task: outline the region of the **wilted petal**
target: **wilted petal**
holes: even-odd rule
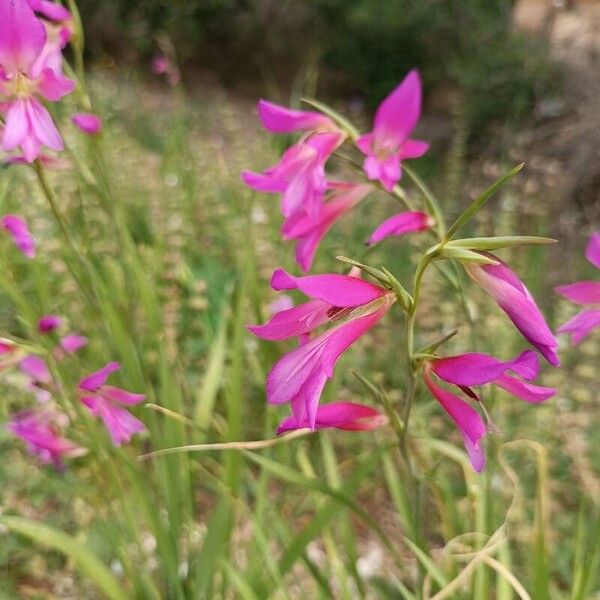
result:
[[[600,232],[595,232],[591,237],[587,245],[586,250],[586,257],[590,263],[599,268],[600,268]]]
[[[106,382],[107,379],[110,374],[120,369],[121,365],[117,362],[109,362],[106,366],[82,379],[79,383],[79,389],[89,391],[95,391]]]
[[[555,395],[557,390],[555,388],[551,388],[534,385],[513,377],[505,375],[501,375],[500,377],[493,381],[494,384],[518,398],[526,401],[530,403],[540,403]]]
[[[102,121],[100,117],[91,113],[77,113],[72,116],[72,122],[82,131],[87,134],[92,135],[98,134],[102,128]]]
[[[0,225],[9,233],[18,249],[28,258],[33,259],[36,253],[36,245],[35,240],[29,231],[29,230],[25,221],[15,215],[6,215],[0,219]]]
[[[308,130],[329,129],[336,128],[332,120],[320,113],[312,111],[302,111],[289,109],[265,100],[261,99],[258,104],[258,110],[259,116],[264,127],[269,131],[276,133],[288,133],[301,130]]]
[[[571,333],[571,340],[573,344],[578,344],[585,338],[590,331],[600,326],[600,309],[587,309],[582,311],[561,326],[558,330],[559,333]]]
[[[329,320],[327,312],[331,309],[331,305],[320,300],[311,300],[309,302],[281,311],[274,315],[270,321],[263,325],[250,325],[246,327],[254,334],[262,339],[271,340],[281,340],[299,336],[312,330]]]
[[[355,307],[364,305],[386,294],[386,290],[378,286],[357,277],[335,274],[310,275],[301,277],[294,277],[282,269],[277,269],[273,274],[271,281],[272,288],[279,291],[297,289],[309,297],[326,302],[335,307]]]
[[[580,281],[575,283],[556,287],[555,291],[564,297],[577,304],[589,304],[600,303],[600,281]]]
[[[537,356],[534,351],[528,350],[523,352],[513,359],[508,361],[502,361],[490,355],[479,353],[470,353],[433,360],[430,362],[431,370],[439,377],[449,383],[460,386],[482,385],[495,380],[509,370],[513,371],[526,379],[531,380],[535,379],[539,373],[539,364]]]
[[[458,397],[450,392],[434,383],[426,368],[423,373],[423,375],[426,385],[432,394],[442,406],[458,427],[463,437],[464,444],[474,470],[478,472],[482,471],[485,465],[485,455],[480,443],[486,433],[486,427],[484,422],[479,413]]]
[[[370,245],[377,243],[389,236],[400,236],[412,232],[424,231],[431,227],[434,223],[433,219],[424,212],[416,211],[408,211],[392,216],[381,224],[372,234],[367,242]]]
[[[329,404],[318,407],[315,422],[315,429],[335,428],[352,431],[365,431],[374,429],[385,425],[388,421],[387,417],[372,407],[349,402],[334,402]],[[282,421],[277,428],[277,435],[295,429],[310,428],[308,421],[300,421],[292,414]]]
[[[7,73],[13,74],[17,72],[27,73],[29,69],[43,49],[46,39],[46,31],[44,25],[36,16],[26,0],[0,0],[0,63]]]

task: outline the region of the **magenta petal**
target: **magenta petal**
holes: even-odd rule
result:
[[[0,64],[8,74],[14,74],[18,71],[26,74],[42,50],[46,41],[46,31],[44,25],[36,16],[26,0],[0,0]]]
[[[586,257],[590,263],[599,268],[600,268],[600,232],[595,232],[591,237],[586,248]]]
[[[429,150],[429,145],[427,142],[419,140],[412,140],[410,139],[403,142],[399,152],[401,160],[408,159],[412,159],[419,158],[425,154]]]
[[[304,410],[299,413],[295,410],[296,417],[300,419],[306,418],[310,427],[314,429],[318,402],[326,380],[332,377],[335,364],[343,352],[372,327],[384,316],[390,306],[386,305],[369,314],[352,320],[330,330],[284,356],[273,367],[267,378],[267,398],[270,404],[279,404],[291,402],[293,407],[303,406]]]
[[[426,370],[423,374],[426,385],[432,394],[442,406],[458,427],[463,437],[464,444],[474,470],[478,472],[482,471],[485,465],[485,455],[480,443],[486,433],[486,427],[479,413],[458,397],[434,383]]]
[[[414,211],[410,211],[397,214],[391,217],[378,226],[369,238],[367,244],[371,245],[379,242],[389,236],[400,236],[412,232],[417,232],[426,230],[433,225],[433,221],[431,217],[424,212]]]
[[[589,304],[600,303],[600,281],[580,281],[575,283],[556,287],[555,291],[564,297],[577,304]]]
[[[20,369],[35,381],[47,384],[51,383],[52,379],[50,372],[44,360],[38,356],[30,355],[23,359],[19,364]]]
[[[2,139],[2,148],[7,151],[13,150],[20,146],[28,136],[30,127],[26,107],[26,100],[20,99],[10,103],[5,116],[5,124]]]
[[[71,354],[75,353],[88,344],[88,338],[84,336],[77,334],[69,334],[60,339],[60,345],[63,350],[68,353]]]
[[[465,263],[464,267],[473,280],[481,286],[483,290],[493,298],[522,334],[524,338],[538,349],[550,364],[558,366],[560,362],[557,352],[558,344],[535,301],[525,286],[508,266],[495,256],[485,253],[499,263],[495,265],[481,265],[473,263]]]
[[[107,379],[110,374],[122,368],[118,362],[109,362],[106,366],[82,379],[79,383],[79,389],[89,391],[95,391],[106,382]]]
[[[330,304],[335,307],[355,307],[364,305],[387,294],[384,289],[374,284],[353,276],[334,274],[311,275],[300,277],[293,277],[282,269],[277,269],[273,274],[270,285],[277,291],[297,289],[306,295],[314,299],[319,299]]]
[[[365,431],[374,429],[386,424],[388,420],[385,415],[373,408],[364,405],[348,402],[334,402],[329,404],[318,407],[316,414],[315,429],[321,429],[334,428],[351,431]],[[276,429],[278,435],[287,431],[311,427],[307,421],[300,421],[292,414],[283,420]]]
[[[33,10],[41,14],[45,17],[53,21],[59,22],[68,21],[71,19],[71,14],[68,9],[67,9],[59,3],[48,0],[28,0],[29,4]]]
[[[536,353],[529,350],[521,353],[515,359],[508,361],[501,361],[490,355],[479,353],[469,353],[455,356],[432,360],[430,364],[433,372],[444,381],[460,386],[482,385],[495,380],[508,370],[512,370],[528,380],[535,379],[539,373],[539,364]]]
[[[327,313],[331,309],[331,305],[320,300],[311,300],[309,302],[281,311],[274,315],[270,321],[263,325],[251,325],[246,327],[254,334],[262,339],[271,340],[282,340],[301,335],[310,331],[328,321],[328,317]]]
[[[241,175],[242,179],[247,186],[257,191],[269,193],[280,193],[284,192],[288,185],[286,181],[282,179],[277,179],[265,174],[248,171],[243,171]]]
[[[30,125],[37,140],[52,149],[59,151],[63,149],[63,144],[62,139],[50,115],[44,106],[34,99],[30,99],[27,103],[27,113]]]
[[[258,110],[259,116],[264,127],[269,131],[276,133],[288,133],[303,130],[314,130],[328,128],[336,128],[332,120],[320,113],[312,111],[302,111],[289,109],[265,100],[261,99],[258,104]]]
[[[502,375],[493,382],[493,383],[516,397],[531,403],[540,403],[555,395],[557,390],[555,388],[551,388],[534,385],[513,377],[505,375]]]
[[[33,259],[36,253],[36,245],[35,240],[29,231],[29,230],[25,221],[15,215],[6,215],[0,219],[0,224],[11,236],[18,249],[28,258]]]
[[[54,315],[45,315],[38,320],[37,327],[39,332],[43,334],[52,332],[60,326],[62,322],[62,318],[58,316]]]
[[[120,446],[124,443],[128,443],[134,434],[142,432],[146,430],[145,425],[125,409],[103,402],[98,407],[98,415],[102,420],[108,431],[112,441],[115,446]]]
[[[102,121],[100,117],[91,113],[77,113],[72,116],[72,123],[79,128],[83,132],[90,135],[98,134],[102,128]]]
[[[103,385],[101,391],[102,397],[113,402],[125,405],[136,405],[144,401],[146,397],[145,394],[135,394],[114,386]]]
[[[398,148],[403,141],[407,139],[415,127],[420,116],[421,108],[421,81],[418,71],[412,69],[405,78],[384,100],[380,105],[375,115],[373,131],[375,147],[383,146],[393,149]]]
[[[61,55],[59,50],[56,50],[55,58],[59,65],[49,69],[50,61],[52,55],[49,56],[41,72],[38,82],[38,91],[41,96],[47,100],[56,102],[72,92],[75,88],[75,82],[63,75],[60,69],[60,63]]]
[[[572,342],[574,345],[580,343],[588,334],[592,330],[600,326],[600,309],[587,309],[582,311],[561,326],[558,330],[559,333],[570,333]]]

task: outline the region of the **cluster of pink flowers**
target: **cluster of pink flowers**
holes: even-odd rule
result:
[[[59,152],[64,148],[63,139],[45,105],[46,102],[57,102],[74,90],[75,82],[64,75],[62,52],[74,33],[71,13],[61,5],[47,0],[0,0],[0,115],[4,124],[0,129],[0,148],[7,152],[21,152],[11,157],[11,162],[32,162],[41,155],[42,146]],[[74,122],[84,131],[91,133],[98,132],[101,124],[97,116],[79,114],[74,116]],[[95,120],[92,124],[89,120],[90,116]]]
[[[402,175],[402,160],[421,157],[428,149],[428,143],[411,138],[421,112],[421,85],[418,73],[412,70],[401,83],[381,104],[376,112],[372,131],[350,140],[350,133],[323,113],[292,110],[261,100],[257,109],[264,128],[273,133],[305,132],[299,141],[288,149],[277,164],[260,173],[248,171],[241,174],[244,182],[254,190],[281,194],[281,210],[284,220],[281,232],[284,239],[296,241],[296,261],[304,272],[310,270],[318,244],[335,222],[375,190],[377,180],[386,192],[392,192]],[[319,404],[322,391],[342,353],[383,318],[397,298],[392,291],[365,281],[356,275],[324,274],[295,277],[278,268],[270,283],[275,290],[299,290],[309,298],[308,302],[278,310],[266,324],[248,326],[251,332],[264,340],[282,340],[297,337],[300,344],[276,363],[268,375],[266,385],[267,401],[273,405],[290,404],[292,415],[284,419],[277,429],[278,433],[300,428],[317,429],[331,427],[353,430],[371,429],[386,423],[386,417],[373,408],[347,402],[336,402],[323,406]],[[467,400],[472,400],[481,405],[479,396],[471,387],[491,383],[528,403],[539,403],[553,396],[557,390],[532,384],[539,375],[538,354],[528,349],[513,360],[503,361],[490,355],[475,353],[424,360],[421,365],[425,385],[459,429],[474,469],[480,471],[486,463],[481,440],[492,427]],[[463,263],[468,275],[493,299],[524,337],[553,366],[559,365],[558,343],[528,289],[508,265],[489,253],[481,252],[489,261]],[[363,171],[369,182],[342,182],[329,180],[325,171],[329,158],[348,140],[364,155]],[[389,236],[428,230],[434,223],[433,217],[423,212],[405,212],[391,216],[375,230],[368,240],[369,244],[377,243]],[[441,385],[440,380],[465,393],[466,400]],[[591,260],[600,266],[600,251],[594,251]],[[330,325],[324,332],[314,335],[316,329],[324,325]],[[586,319],[600,319],[600,310],[591,317],[586,312]],[[585,300],[592,297],[587,283]]]

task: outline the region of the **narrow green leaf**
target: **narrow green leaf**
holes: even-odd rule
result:
[[[36,521],[14,516],[0,516],[0,522],[13,532],[28,538],[36,543],[56,550],[74,561],[80,571],[84,574],[111,600],[126,600],[130,597],[123,589],[119,582],[98,557],[83,544],[71,536],[46,524]]]
[[[525,163],[521,163],[512,169],[506,174],[495,182],[470,204],[451,226],[445,237],[446,242],[451,240],[458,232],[484,205],[495,192],[502,187],[519,172],[523,169]]]
[[[451,259],[467,262],[472,262],[480,264],[498,264],[498,261],[482,254],[465,248],[457,247],[453,247],[448,245],[439,250],[435,258],[436,260]]]
[[[545,245],[557,243],[557,240],[551,238],[532,236],[500,236],[498,237],[478,237],[453,240],[447,243],[446,248],[464,248],[477,251],[485,251],[509,247],[532,245]]]
[[[385,285],[389,285],[388,279],[385,273],[379,270],[344,256],[336,256],[336,260],[359,268],[366,273],[370,275]]]

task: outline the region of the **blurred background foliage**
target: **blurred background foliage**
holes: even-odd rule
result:
[[[212,0],[182,1],[150,0],[143,2],[128,0],[107,0],[101,3],[83,0],[79,6],[86,25],[89,57],[109,56],[120,60],[151,56],[156,49],[155,38],[165,36],[175,41],[179,60],[188,74],[198,67],[216,70],[224,84],[262,82],[263,87],[289,90],[299,86],[309,93],[314,93],[314,82],[318,72],[320,96],[354,97],[372,109],[410,68],[418,67],[422,72],[429,95],[428,102],[444,112],[450,110],[459,100],[470,131],[483,136],[489,123],[507,120],[518,121],[528,114],[537,99],[553,87],[557,74],[547,59],[547,47],[541,39],[524,35],[513,28],[511,18],[514,1],[509,0],[393,0],[382,2],[367,0]]]

